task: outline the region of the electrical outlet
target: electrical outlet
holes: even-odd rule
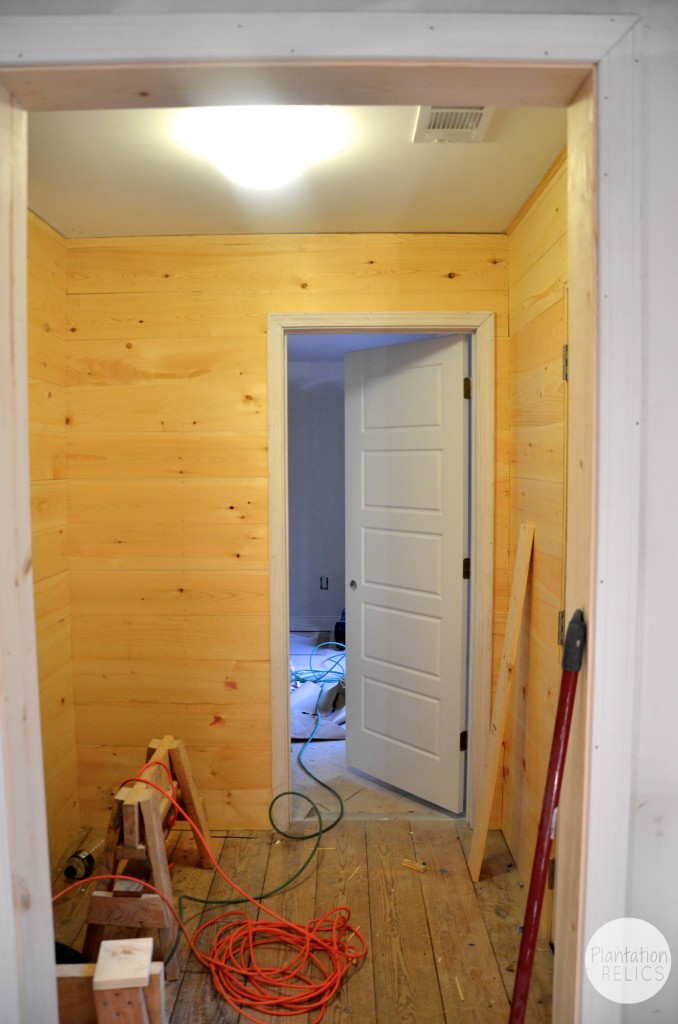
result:
[[[329,581],[327,576],[321,576],[320,579],[320,589],[323,590],[328,590]]]

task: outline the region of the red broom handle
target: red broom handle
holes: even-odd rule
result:
[[[509,1024],[523,1024],[537,943],[539,924],[548,874],[550,854],[562,781],[562,775],[570,730],[578,677],[581,667],[586,639],[586,627],[582,612],[577,610],[570,621],[565,640],[562,666],[563,670],[552,744],[527,903],[510,1013]]]

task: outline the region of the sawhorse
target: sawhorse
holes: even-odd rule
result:
[[[175,945],[179,926],[161,897],[144,889],[142,882],[149,881],[173,907],[174,901],[165,842],[173,821],[175,810],[171,802],[153,787],[142,782],[124,784],[115,797],[106,835],[99,873],[113,876],[123,874],[139,878],[139,884],[113,879],[100,881],[90,900],[83,952],[89,962],[96,961],[106,927],[115,926],[133,929],[157,929],[162,958],[166,961]],[[170,735],[160,740],[152,740],[147,750],[147,761],[161,762],[165,769],[156,764],[144,768],[138,775],[168,792],[171,778],[177,789],[178,801],[191,819],[201,867],[212,868],[213,864],[198,834],[202,833],[207,842],[211,843],[206,817],[193,777],[184,743]],[[175,954],[166,966],[166,976],[172,980],[180,975],[179,958]]]

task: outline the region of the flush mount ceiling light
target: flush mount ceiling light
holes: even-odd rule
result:
[[[248,189],[263,190],[279,188],[301,176],[309,167],[327,160],[341,152],[350,143],[352,128],[348,115],[339,108],[306,106],[236,106],[228,107],[191,108],[177,112],[172,127],[175,138],[187,149],[215,165],[232,182]]]

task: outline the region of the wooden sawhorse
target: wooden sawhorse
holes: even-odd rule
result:
[[[152,786],[136,782],[123,785],[115,797],[104,845],[100,874],[131,875],[141,882],[148,881],[174,906],[174,901],[165,842],[174,819],[175,809],[172,803]],[[161,897],[144,889],[142,884],[113,879],[100,881],[90,900],[83,952],[89,962],[96,962],[106,927],[115,926],[133,929],[157,929],[162,959],[166,960],[176,943],[178,924]],[[197,832],[201,833],[212,847],[204,809],[194,781],[184,743],[169,735],[160,740],[152,740],[147,750],[147,761],[162,762],[166,770],[156,764],[144,768],[138,775],[168,791],[170,787],[170,776],[177,789],[177,799],[192,820],[201,868],[213,868],[213,864]],[[179,977],[179,958],[175,955],[165,967],[168,979]]]

